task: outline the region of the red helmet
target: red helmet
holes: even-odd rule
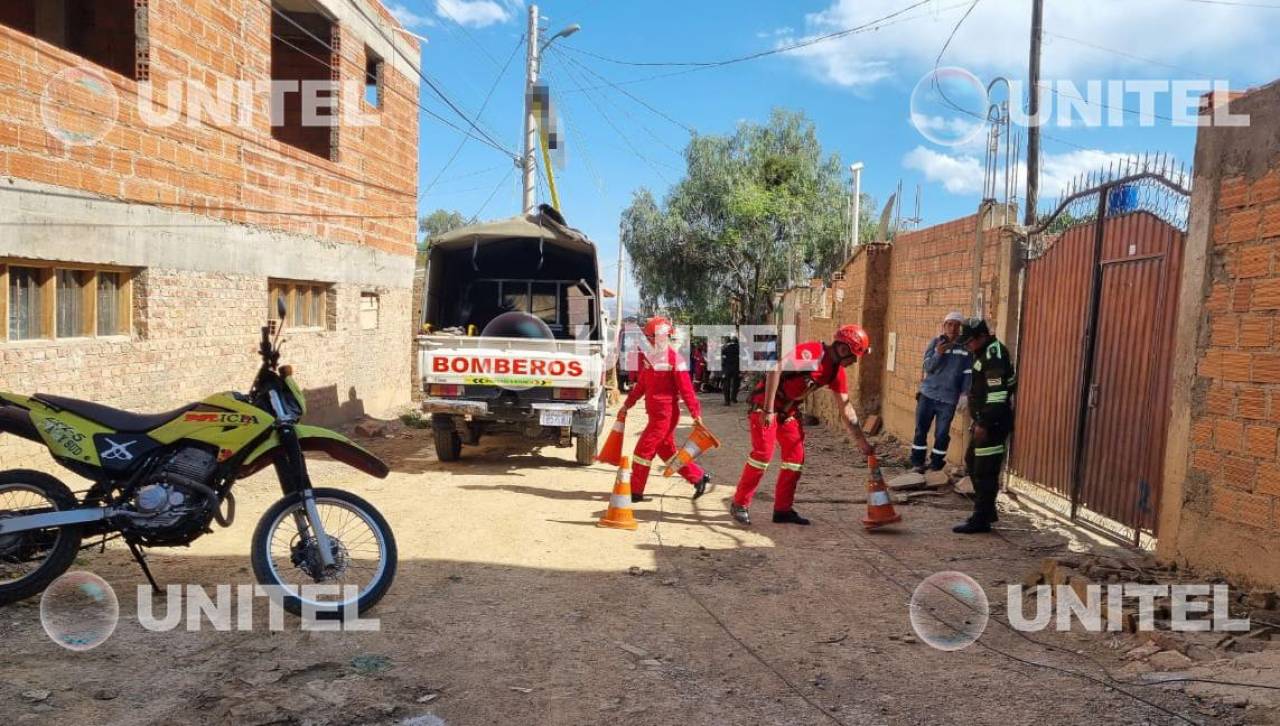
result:
[[[673,326],[669,320],[660,316],[656,316],[648,320],[644,328],[644,334],[647,339],[654,340],[659,333],[669,337],[673,331]]]
[[[870,352],[871,344],[869,336],[860,325],[850,324],[841,327],[835,332],[834,343],[842,343],[848,346],[853,355],[860,358]]]

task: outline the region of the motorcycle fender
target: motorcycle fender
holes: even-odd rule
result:
[[[28,411],[13,406],[0,407],[0,432],[9,433],[34,442],[43,444],[44,442],[34,424]]]
[[[375,455],[335,431],[316,426],[298,425],[297,430],[301,449],[305,452],[319,452],[374,477],[384,478],[390,473],[387,465]],[[242,478],[258,471],[271,464],[278,453],[281,443],[277,435],[273,434],[249,455],[241,466],[238,476]]]

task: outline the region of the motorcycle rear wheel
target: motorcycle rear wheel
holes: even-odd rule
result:
[[[80,549],[82,538],[81,526],[67,526],[0,536],[0,606],[26,599],[41,592],[72,565]],[[77,507],[77,501],[70,489],[59,480],[45,473],[28,470],[0,471],[0,518],[50,511],[65,511]],[[23,567],[35,563],[34,567]]]

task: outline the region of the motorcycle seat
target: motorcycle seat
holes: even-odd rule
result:
[[[55,407],[72,413],[118,431],[132,433],[149,431],[171,421],[180,415],[194,408],[197,404],[188,404],[172,411],[154,414],[140,414],[118,409],[87,401],[47,394],[36,394],[34,398]]]

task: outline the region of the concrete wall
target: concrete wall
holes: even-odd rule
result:
[[[1231,101],[1231,113],[1251,116],[1249,127],[1201,127],[1196,148],[1194,188],[1177,323],[1172,416],[1168,437],[1158,552],[1163,558],[1264,583],[1280,584],[1280,463],[1277,437],[1280,430],[1280,354],[1277,349],[1280,320],[1280,84],[1274,84]]]

